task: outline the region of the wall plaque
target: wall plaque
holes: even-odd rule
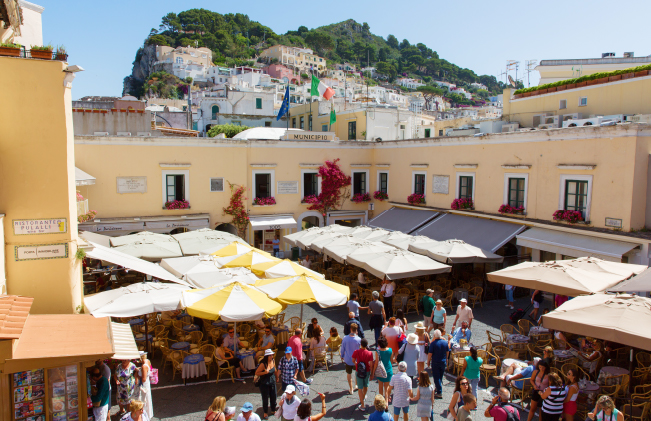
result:
[[[299,192],[299,182],[297,181],[278,181],[277,183],[277,187],[276,194],[298,194]]]
[[[433,175],[432,189],[432,193],[447,194],[449,193],[449,175]]]
[[[605,226],[609,227],[618,228],[622,229],[622,219],[618,219],[607,217],[605,219]]]
[[[67,222],[66,218],[55,218],[53,219],[33,219],[13,220],[13,227],[15,235],[52,234],[59,233],[67,233]]]
[[[61,243],[59,244],[47,244],[23,246],[15,246],[15,261],[34,260],[39,260],[63,258],[68,257],[68,243]]]
[[[121,194],[128,193],[147,193],[147,176],[139,176],[137,177],[117,177],[117,193]]]

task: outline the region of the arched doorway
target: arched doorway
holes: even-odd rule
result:
[[[313,211],[309,211],[301,214],[298,219],[297,224],[297,231],[301,231],[301,230],[316,226],[319,227],[324,227],[324,221],[323,216],[319,212]]]
[[[215,230],[220,231],[227,232],[236,235],[238,235],[237,228],[233,225],[229,223],[221,223],[215,227]]]

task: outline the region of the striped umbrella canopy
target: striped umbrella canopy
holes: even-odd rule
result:
[[[324,275],[307,268],[295,262],[285,259],[285,260],[260,263],[251,266],[251,271],[259,276],[267,278],[277,278],[289,276],[304,275],[312,276],[324,278]]]
[[[220,319],[229,322],[258,321],[264,317],[270,317],[279,313],[283,310],[283,305],[271,299],[264,293],[254,287],[237,282],[221,285],[211,288],[186,291],[182,293],[181,304],[191,316],[212,320]]]
[[[240,243],[241,242],[234,241],[227,245],[209,254],[218,257],[223,257],[240,255],[248,252],[252,250],[256,250],[254,247]],[[259,252],[266,253],[261,251]]]
[[[273,257],[269,254],[260,250],[255,249],[237,256],[230,256],[216,259],[216,263],[222,268],[244,267],[249,268],[254,265],[260,263],[272,262],[277,261],[279,263],[280,259]]]

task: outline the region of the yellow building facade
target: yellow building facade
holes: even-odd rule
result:
[[[141,221],[144,217],[191,218],[198,214],[208,214],[211,228],[231,220],[222,210],[230,200],[228,182],[248,187],[246,205],[252,222],[246,239],[255,244],[266,239],[255,231],[278,229],[280,236],[309,225],[320,225],[343,221],[353,225],[364,224],[392,206],[415,208],[407,203],[408,196],[420,189],[425,192],[426,207],[437,211],[531,226],[548,225],[550,229],[633,242],[647,248],[650,240],[631,237],[621,233],[651,225],[647,210],[648,187],[647,182],[651,135],[648,125],[626,125],[494,134],[478,137],[455,137],[377,142],[242,141],[207,139],[181,140],[78,136],[75,141],[77,167],[97,177],[96,184],[87,188],[90,207],[99,211],[95,226],[101,226],[107,217]],[[338,159],[342,170],[353,178],[352,193],[372,193],[383,188],[390,201],[374,201],[357,204],[347,201],[341,210],[324,216],[311,210],[301,201],[306,194],[315,192],[308,184],[324,161]],[[584,194],[581,211],[588,223],[573,225],[553,221],[552,214],[559,209],[564,209],[574,185],[580,185]],[[170,175],[182,175],[190,210],[163,210]],[[500,206],[509,203],[511,179],[523,180],[517,193],[527,216],[510,216],[497,213]],[[116,192],[116,177],[140,177],[146,185],[142,192],[128,194]],[[464,195],[474,200],[474,211],[452,211],[451,203]],[[277,202],[271,206],[253,206],[253,199],[263,190]],[[294,223],[264,226],[264,220],[281,220],[286,217]],[[643,251],[634,260],[649,261]],[[84,224],[84,229],[93,229],[93,225]]]
[[[0,213],[4,214],[3,222],[6,283],[0,292],[34,297],[33,313],[71,313],[80,311],[83,294],[81,278],[81,260],[77,259],[78,243],[75,194],[74,140],[72,127],[71,84],[73,73],[67,71],[67,63],[56,61],[0,57],[0,74],[10,75],[11,83],[4,83],[0,106],[0,143],[2,147],[0,158]]]

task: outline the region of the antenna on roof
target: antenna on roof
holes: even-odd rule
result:
[[[527,80],[527,84],[529,88],[530,86],[530,73],[535,70],[534,69],[537,64],[537,60],[526,60],[526,64]]]

